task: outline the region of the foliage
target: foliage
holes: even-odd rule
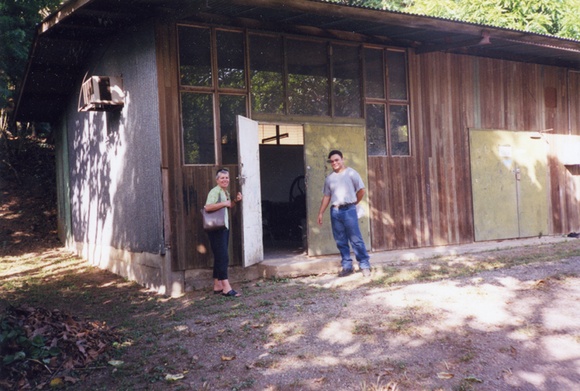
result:
[[[413,13],[458,20],[475,23],[520,30],[536,33],[553,35],[576,39],[580,39],[580,15],[577,11],[580,7],[580,0],[564,0],[560,1],[544,0],[474,0],[470,1],[452,0],[416,0],[404,11]]]
[[[104,324],[94,321],[79,321],[69,314],[58,310],[48,311],[44,309],[27,306],[15,307],[10,305],[0,316],[0,376],[3,380],[0,386],[12,389],[28,389],[35,385],[40,389],[45,384],[61,375],[65,381],[75,382],[77,380],[69,376],[74,368],[85,368],[95,361],[107,356],[106,352],[118,341],[118,336]]]
[[[0,45],[0,107],[5,107],[14,92],[15,87],[23,75],[28,54],[32,41],[35,27],[42,19],[61,4],[61,0],[0,0],[0,41],[3,45]]]

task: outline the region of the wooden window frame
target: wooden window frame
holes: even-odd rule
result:
[[[384,78],[383,82],[384,94],[384,98],[366,97],[366,90],[363,85],[363,94],[365,94],[362,100],[364,103],[364,118],[367,119],[367,105],[371,104],[384,106],[385,118],[385,127],[386,155],[369,155],[372,156],[404,157],[410,157],[413,155],[412,144],[412,129],[410,121],[411,106],[410,101],[409,78],[408,51],[404,49],[399,49],[388,47],[364,45],[362,50],[367,49],[382,50],[382,55]],[[391,106],[407,106],[407,115],[408,137],[409,149],[408,154],[402,155],[392,155],[392,149],[390,119],[390,110]],[[407,94],[405,99],[391,99],[389,96],[389,80],[387,58],[388,51],[403,53],[405,57],[405,82]],[[365,67],[363,54],[363,67],[364,83],[366,87],[366,76],[364,72]]]

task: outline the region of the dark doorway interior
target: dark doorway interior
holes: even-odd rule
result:
[[[306,249],[306,190],[304,178],[304,150],[303,145],[289,144],[282,144],[279,139],[271,138],[272,142],[269,142],[270,137],[263,137],[267,141],[260,144],[260,161],[263,231],[263,239],[265,259],[281,253],[303,253]]]

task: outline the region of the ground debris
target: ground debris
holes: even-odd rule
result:
[[[56,378],[75,383],[78,379],[74,375],[74,371],[88,366],[92,363],[107,356],[106,352],[120,339],[117,333],[102,322],[80,320],[68,313],[56,309],[51,311],[41,308],[23,305],[19,307],[8,306],[0,316],[0,376],[3,380],[2,387],[13,390],[50,387]]]

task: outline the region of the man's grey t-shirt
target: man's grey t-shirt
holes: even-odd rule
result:
[[[345,170],[339,173],[333,172],[326,177],[323,192],[324,196],[331,196],[330,204],[334,206],[355,203],[357,200],[356,193],[361,189],[365,188],[364,184],[361,177],[356,170],[348,167]]]

